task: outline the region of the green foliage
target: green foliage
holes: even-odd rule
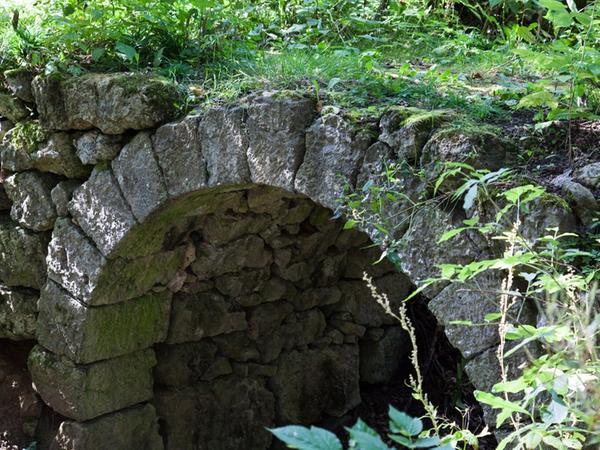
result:
[[[482,273],[491,271],[505,273],[504,280],[498,291],[498,311],[486,315],[483,325],[457,319],[452,325],[473,326],[497,324],[500,340],[497,355],[501,368],[501,379],[490,392],[476,391],[476,399],[498,411],[496,427],[509,426],[512,432],[501,441],[498,448],[536,449],[541,448],[571,449],[592,448],[600,444],[600,423],[597,406],[600,402],[600,308],[596,295],[596,287],[600,268],[599,235],[580,236],[553,228],[535,237],[522,225],[532,208],[544,208],[550,196],[540,186],[518,183],[516,177],[510,180],[512,187],[507,187],[508,170],[492,172],[477,170],[465,164],[449,163],[434,184],[439,188],[448,180],[459,178],[450,192],[434,191],[439,196],[411,202],[409,207],[415,210],[430,202],[462,203],[467,217],[462,226],[448,231],[438,238],[440,242],[448,241],[466,231],[480,233],[487,239],[502,243],[505,249],[498,257],[477,260],[467,264],[440,264],[440,276],[428,280],[417,292],[437,282],[464,283],[477,280]],[[345,208],[355,224],[379,230],[380,234],[374,234],[379,244],[387,248],[387,256],[393,261],[398,259],[396,254],[395,229],[404,225],[378,222],[384,214],[375,207],[383,198],[400,199],[404,182],[397,169],[384,173],[379,184],[366,186],[367,195],[347,197]],[[538,324],[511,323],[508,311],[523,301],[534,304],[538,311]],[[520,369],[509,373],[507,366],[514,364],[514,357],[522,358]]]
[[[389,428],[391,432],[388,437],[391,441],[401,444],[402,448],[415,449],[448,450],[456,448],[456,436],[448,436],[444,439],[432,434],[432,430],[424,430],[423,420],[408,415],[390,406],[389,411]],[[300,426],[287,426],[270,430],[275,436],[291,448],[302,450],[342,450],[342,445],[339,439],[329,431],[315,427],[307,428]],[[394,448],[387,445],[379,434],[359,418],[354,426],[346,429],[350,437],[348,450],[393,450]]]

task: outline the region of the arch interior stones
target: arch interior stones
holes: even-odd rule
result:
[[[38,341],[29,356],[28,369],[40,399],[60,417],[60,426],[42,444],[52,449],[268,449],[273,442],[264,428],[275,424],[316,422],[322,415],[342,416],[360,403],[359,383],[386,383],[405,359],[409,346],[398,324],[384,314],[361,278],[366,270],[395,306],[444,262],[465,262],[494,254],[490,244],[470,235],[437,245],[437,236],[461,222],[455,211],[428,205],[408,220],[392,207],[389,212],[400,240],[401,274],[390,263],[371,264],[381,255],[367,236],[373,230],[347,230],[331,214],[346,186],[359,187],[377,178],[387,162],[402,160],[427,174],[434,160],[474,154],[491,169],[503,165],[511,150],[500,139],[447,136],[436,123],[416,128],[403,124],[409,110],[398,108],[387,112],[375,122],[358,123],[338,112],[318,113],[313,99],[279,93],[262,93],[225,106],[210,107],[175,120],[176,89],[162,80],[129,74],[94,75],[68,78],[40,77],[27,81],[35,99],[6,95],[11,107],[0,109],[0,158],[5,178],[0,191],[0,338]],[[479,321],[496,306],[491,298],[443,284],[426,290],[430,309],[445,328],[449,341],[468,359],[466,371],[477,388],[487,389],[499,375],[494,353],[498,342],[494,327],[462,328],[449,323],[455,319]],[[548,207],[532,215],[530,230],[551,225],[572,228],[575,219],[568,210]],[[415,199],[425,189],[422,179],[406,176],[406,192]],[[491,276],[478,281],[485,287],[499,281]],[[523,319],[535,321],[533,312]]]

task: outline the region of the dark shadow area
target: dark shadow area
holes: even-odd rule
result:
[[[408,310],[409,316],[416,330],[419,353],[419,362],[424,380],[424,388],[430,400],[438,409],[439,416],[444,417],[449,421],[465,426],[474,433],[480,433],[485,426],[481,407],[475,399],[473,394],[474,388],[463,369],[464,363],[461,353],[450,344],[443,330],[427,307],[426,299],[419,297],[410,301]],[[413,398],[408,382],[409,376],[414,373],[412,366],[404,364],[398,368],[391,382],[379,385],[361,384],[362,403],[350,413],[341,418],[325,418],[319,425],[333,431],[339,436],[347,440],[347,434],[344,427],[350,427],[360,418],[385,438],[389,434],[388,409],[390,405],[415,417],[422,417],[425,412],[420,402]],[[480,450],[491,450],[497,448],[497,443],[493,435],[480,439]],[[399,447],[386,438],[388,445]]]
[[[31,386],[31,381],[27,369],[27,357],[35,342],[23,341],[16,342],[0,339],[0,448],[10,450],[19,450],[27,447],[32,443],[39,411],[39,402]]]

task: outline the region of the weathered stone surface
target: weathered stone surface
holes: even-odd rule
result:
[[[0,143],[2,142],[5,136],[14,126],[14,125],[10,120],[4,119],[0,119]]]
[[[68,215],[68,203],[71,201],[73,194],[78,187],[81,186],[81,182],[74,180],[66,180],[58,183],[51,191],[51,198],[55,208],[56,214],[60,217],[64,217]]]
[[[30,103],[34,102],[32,87],[33,73],[25,69],[12,69],[4,72],[4,81],[10,92],[16,97],[26,102]]]
[[[407,231],[401,239],[398,254],[402,270],[410,278],[412,282],[418,285],[429,278],[437,277],[439,273],[438,264],[446,263],[457,264],[467,264],[473,261],[490,256],[490,251],[485,244],[468,233],[462,233],[455,237],[442,243],[438,243],[439,238],[447,231],[461,225],[454,222],[451,214],[433,206],[426,206],[416,212],[412,218],[410,226]],[[444,286],[438,283],[425,290],[424,294],[431,298],[441,291]]]
[[[412,165],[420,159],[422,150],[428,139],[433,129],[437,126],[444,120],[444,116],[437,116],[425,117],[420,120],[417,117],[411,121],[409,116],[427,116],[427,112],[407,109],[393,109],[385,113],[380,120],[380,126],[381,132],[379,138],[380,141],[385,143],[392,149],[399,160],[405,160]]]
[[[51,198],[51,191],[57,181],[55,178],[47,174],[42,174],[35,172],[22,172],[11,176],[6,179],[4,185],[8,196],[12,202],[11,214],[11,218],[22,226],[35,231],[44,231],[52,229],[57,216],[55,208]]]
[[[433,174],[437,173],[435,166],[445,162],[463,162],[471,165],[476,168],[484,168],[492,171],[497,170],[506,165],[510,160],[513,149],[510,143],[502,139],[493,133],[485,131],[474,131],[466,132],[450,129],[438,131],[427,143],[423,149],[420,164]]]
[[[201,279],[206,279],[221,274],[236,272],[243,268],[261,268],[266,266],[271,263],[272,257],[271,252],[266,248],[263,240],[255,235],[250,235],[231,242],[222,247],[215,247],[207,243],[202,243],[197,246],[198,251],[196,260],[191,267],[195,274]]]
[[[120,258],[108,261],[83,233],[67,219],[58,219],[48,253],[48,277],[59,284],[75,297],[88,305],[103,305],[121,302],[141,295],[157,284],[167,284],[184,263],[186,246],[182,245],[173,250],[132,259]]]
[[[215,279],[215,286],[219,292],[230,297],[246,296],[254,292],[260,291],[269,279],[270,273],[268,269],[247,270],[234,274],[227,274],[220,276]]]
[[[469,358],[499,343],[498,322],[485,322],[485,315],[499,312],[499,298],[501,294],[504,274],[500,272],[486,272],[469,283],[453,283],[444,288],[440,293],[429,302],[428,307],[440,324],[444,326],[446,335],[453,346],[459,350],[465,358]],[[536,314],[533,307],[520,301],[510,310],[509,319],[510,323],[535,323]],[[462,325],[450,324],[456,321],[469,321],[473,325]]]
[[[91,131],[83,134],[75,140],[75,147],[79,158],[83,164],[87,164],[95,165],[104,161],[110,161],[114,159],[122,148],[123,137],[118,135],[107,135],[97,131]]]
[[[166,339],[171,302],[171,293],[167,291],[147,294],[138,298],[112,305],[96,307],[90,307],[81,303],[50,281],[42,291],[39,304],[40,311],[37,332],[38,342],[46,348],[57,354],[63,355],[80,365],[123,355],[147,348]]]
[[[64,416],[80,421],[90,420],[107,413],[121,409],[149,400],[153,395],[152,367],[157,363],[153,350],[146,350],[117,358],[86,365],[77,365],[65,358],[54,354],[37,345],[30,354],[28,365],[36,390],[46,403],[52,405],[53,409]]]
[[[199,294],[178,293],[173,298],[171,323],[167,343],[176,343],[197,341],[203,338],[217,335],[246,330],[248,326],[244,312],[234,310],[233,305],[220,295],[214,292],[198,293]]]
[[[265,449],[270,447],[272,436],[265,428],[273,425],[274,411],[274,397],[264,386],[264,382],[255,378],[243,378],[232,376],[215,382],[211,388],[205,383],[183,391],[169,391],[159,392],[156,399],[157,411],[165,426],[165,445],[167,450],[223,450],[247,448],[252,449]]]
[[[7,92],[0,91],[0,116],[9,120],[15,123],[26,118],[29,114],[29,112],[22,101],[14,97]]]
[[[158,163],[154,155],[150,136],[146,131],[138,134],[124,147],[119,155],[112,163],[113,172],[124,196],[137,220],[141,222],[167,199],[167,192]]]
[[[50,133],[36,122],[27,122],[21,126],[19,133],[15,133],[18,128],[14,128],[7,133],[0,148],[2,167],[12,171],[23,171],[35,169],[39,171],[52,173],[70,178],[86,178],[92,169],[83,165],[76,155],[71,136],[66,133]],[[14,137],[20,134],[39,134],[34,137],[26,137],[24,142]],[[32,139],[32,142],[27,142]]]
[[[598,188],[600,185],[600,162],[593,162],[595,163],[588,164],[575,170],[573,175],[575,180],[576,181],[592,189]]]
[[[270,224],[272,220],[270,216],[266,214],[258,214],[247,213],[243,214],[225,214],[211,215],[202,221],[202,230],[203,238],[214,245],[222,245],[248,234],[257,234],[263,231]]]
[[[379,327],[384,324],[391,324],[395,323],[395,319],[387,315],[381,305],[379,305],[364,281],[360,280],[354,281],[343,281],[339,283],[339,287],[342,292],[342,300],[331,308],[336,311],[346,311],[351,314],[354,322],[361,325],[371,327]],[[413,289],[412,285],[404,275],[398,273],[391,274],[374,281],[374,283],[380,293],[384,293],[388,296],[392,309],[396,309],[401,303],[410,293]]]
[[[212,339],[216,344],[219,350],[220,354],[228,358],[236,361],[245,362],[251,360],[259,360],[259,353],[254,343],[250,340],[245,332],[236,332],[225,335],[216,336]]]
[[[207,186],[208,178],[205,159],[202,152],[199,136],[200,116],[189,116],[178,122],[166,124],[158,129],[153,137],[154,150],[166,184],[167,190],[170,196],[174,197],[203,188]]]
[[[376,142],[366,150],[360,171],[357,179],[356,188],[359,190],[363,188],[368,181],[375,182],[380,179],[381,175],[385,170],[386,166],[390,164],[393,160],[393,150],[386,144],[382,142]]]
[[[94,170],[89,180],[76,190],[69,205],[69,211],[77,223],[89,237],[93,240],[104,255],[109,256],[116,248],[121,240],[136,223],[135,218],[129,206],[124,199],[119,188],[116,180],[110,170]]]
[[[154,371],[156,384],[175,387],[183,387],[195,384],[203,379],[205,374],[215,361],[217,352],[217,348],[215,344],[206,340],[202,341],[172,345],[158,345],[156,348],[158,362]]]
[[[326,288],[315,288],[306,290],[292,300],[296,309],[301,311],[311,309],[318,306],[329,305],[339,302],[342,296],[342,294],[338,287],[330,287]]]
[[[335,208],[337,199],[341,197],[346,183],[354,186],[360,165],[370,141],[368,135],[356,130],[340,116],[334,115],[328,115],[318,119],[307,131],[306,140],[306,153],[303,162],[296,175],[295,189],[326,207]]]
[[[60,425],[59,430],[49,450],[131,450],[135,449],[154,450],[164,450],[164,445],[160,435],[156,412],[153,406],[147,404],[133,407],[100,418],[85,422],[64,422]]]
[[[572,232],[576,230],[576,221],[573,213],[565,200],[552,194],[548,194],[536,199],[529,203],[527,213],[522,215],[522,223],[519,231],[525,238],[531,241],[542,237],[548,228],[558,228],[560,232]]]
[[[494,385],[501,381],[501,368],[497,356],[497,347],[493,347],[476,356],[465,365],[465,371],[469,379],[476,389],[486,392],[491,392]],[[505,366],[509,380],[513,380],[519,377],[522,373],[522,369],[527,366],[528,359],[522,350],[505,359]],[[489,405],[482,405],[484,419],[486,423],[490,428],[494,428],[496,423],[496,418],[500,410],[491,408]],[[535,353],[535,348],[529,348],[530,352]],[[510,349],[510,344],[506,347]]]
[[[36,233],[23,229],[13,222],[0,217],[0,281],[9,286],[21,286],[39,289],[44,284],[46,277],[46,264],[45,259],[49,238],[46,233]]]
[[[81,161],[77,158],[72,136],[66,133],[53,133],[50,137],[47,143],[39,147],[31,156],[33,163],[33,167],[42,172],[48,172],[64,176],[68,178],[86,178],[89,176],[91,169],[83,165]]]
[[[303,159],[305,151],[305,130],[313,121],[316,113],[314,101],[307,99],[289,99],[261,98],[249,106],[247,124],[249,145],[247,150],[249,167],[253,183],[261,183],[286,189],[293,190],[295,175]]]
[[[575,212],[583,224],[588,227],[593,224],[596,214],[600,207],[592,192],[587,188],[581,184],[574,181],[570,177],[563,174],[551,180],[553,185],[560,188],[563,194],[572,206]]]
[[[24,289],[13,289],[0,285],[0,338],[4,338],[12,340],[18,340],[35,339],[38,295],[35,291]]]
[[[36,77],[33,82],[34,95],[42,121],[51,129],[64,130],[86,130],[96,127],[106,134],[120,134],[129,129],[138,130],[151,128],[174,117],[177,111],[175,104],[179,100],[179,95],[174,85],[163,80],[138,74],[121,73],[123,74],[90,74],[76,77],[46,76]]]
[[[406,358],[411,348],[408,337],[404,331],[398,326],[394,326],[386,329],[383,337],[379,341],[374,341],[365,339],[360,342],[360,381],[373,384],[390,382],[401,364],[406,363]]]
[[[277,419],[282,423],[313,423],[318,420],[323,412],[335,416],[341,416],[360,403],[358,347],[351,345],[328,347],[323,350],[309,350],[304,352],[292,351],[281,355],[278,367],[277,375],[271,379],[270,386],[275,396],[277,404]]]
[[[251,179],[246,153],[248,148],[248,138],[246,132],[246,110],[240,107],[234,108],[213,108],[206,111],[200,124],[200,137],[202,144],[202,152],[207,163],[208,182],[210,186],[248,183]]]

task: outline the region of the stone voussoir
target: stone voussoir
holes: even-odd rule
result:
[[[166,338],[171,304],[171,292],[150,293],[128,301],[106,306],[86,306],[69,295],[51,280],[42,291],[39,304],[40,313],[38,318],[37,337],[40,344],[57,354],[66,356],[75,363],[84,364],[120,356],[150,347]]]
[[[77,365],[68,359],[48,351],[38,345],[29,354],[28,366],[37,392],[47,404],[52,405],[53,409],[64,416],[79,421],[86,421],[151,399],[153,395],[153,384],[152,369],[157,362],[153,350],[145,350],[120,357],[86,365]]]

